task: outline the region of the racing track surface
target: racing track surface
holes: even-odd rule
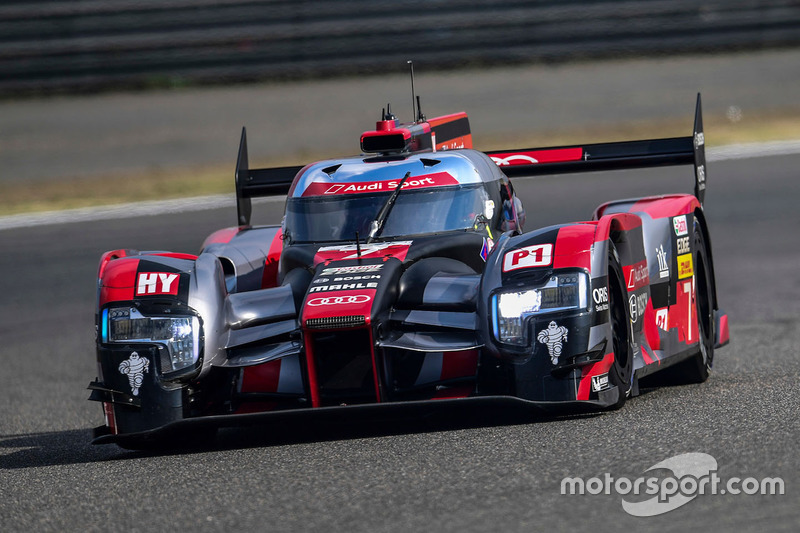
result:
[[[799,212],[800,184],[796,176],[800,156],[785,156],[710,163],[707,201],[721,301],[731,318],[732,345],[717,352],[715,371],[706,384],[647,389],[618,412],[552,419],[492,412],[430,420],[335,427],[273,427],[262,430],[225,430],[215,448],[180,454],[127,452],[114,446],[90,447],[90,428],[101,422],[100,406],[87,401],[86,385],[95,376],[93,346],[94,273],[100,252],[116,247],[196,251],[206,234],[235,220],[233,209],[90,224],[79,223],[0,232],[0,488],[0,530],[233,531],[461,531],[686,530],[796,531],[800,522],[800,463],[796,453],[800,432],[800,360]],[[705,452],[717,459],[719,477],[782,477],[787,491],[784,496],[704,495],[665,515],[637,519],[622,511],[620,494],[572,496],[559,494],[564,476],[637,478],[655,463],[685,452]],[[589,216],[598,201],[691,188],[690,169],[682,170],[686,182],[667,183],[673,171],[662,170],[515,180],[528,212],[528,228]],[[256,209],[277,221],[280,199]]]

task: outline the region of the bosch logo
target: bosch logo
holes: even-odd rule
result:
[[[354,304],[365,303],[371,300],[370,296],[361,294],[363,295],[338,296],[336,297],[325,297],[315,298],[308,301],[306,305],[313,306],[335,305],[344,304]]]

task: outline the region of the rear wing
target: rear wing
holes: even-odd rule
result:
[[[652,167],[674,165],[693,165],[695,170],[695,196],[703,204],[706,185],[705,154],[705,146],[702,119],[701,96],[697,94],[693,136],[634,141],[603,143],[546,148],[534,148],[486,152],[507,176],[525,176]]]
[[[701,97],[698,92],[696,106],[693,136],[545,148],[532,148],[486,152],[507,176],[530,176],[552,174],[653,167],[671,165],[695,165],[695,195],[702,205],[706,186],[705,148],[702,118]],[[294,177],[305,167],[293,166],[249,170],[246,133],[243,127],[236,168],[236,191],[238,224],[249,225],[252,211],[251,198],[287,194],[290,190]],[[466,116],[458,114],[442,118],[466,120]]]
[[[249,225],[252,211],[251,198],[274,195],[284,195],[288,193],[295,176],[304,167],[300,166],[293,166],[259,169],[249,169],[246,135],[246,128],[243,128],[240,143],[235,176],[237,207],[237,217],[239,225]]]

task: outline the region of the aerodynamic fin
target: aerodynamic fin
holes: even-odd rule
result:
[[[251,216],[251,198],[256,197],[287,194],[295,176],[303,167],[299,166],[280,167],[263,169],[249,169],[246,133],[246,128],[243,128],[238,155],[235,175],[238,225],[249,225]]]

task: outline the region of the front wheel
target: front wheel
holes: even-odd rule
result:
[[[632,387],[632,376],[633,368],[632,353],[629,340],[630,322],[627,313],[627,302],[625,286],[622,282],[623,277],[616,248],[610,244],[608,272],[610,320],[611,324],[614,361],[609,371],[609,382],[618,388],[619,397],[616,403],[608,407],[613,410],[619,409],[624,405]]]

